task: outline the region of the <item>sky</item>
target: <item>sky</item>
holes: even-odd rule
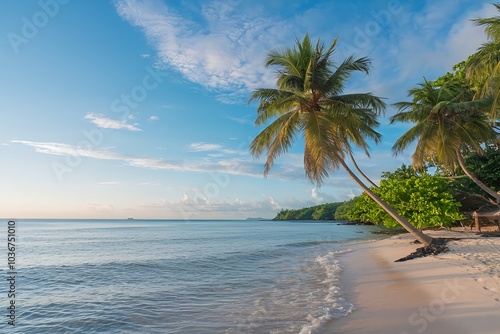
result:
[[[425,79],[432,80],[450,71],[453,65],[465,59],[486,41],[483,29],[474,25],[471,19],[498,15],[488,0],[376,0],[372,1],[220,0],[40,0],[4,1],[0,2],[0,178],[0,216],[8,218],[45,218],[244,219],[251,217],[273,218],[279,210],[348,200],[362,192],[342,170],[333,171],[320,188],[307,180],[303,168],[303,144],[300,137],[288,153],[279,158],[267,177],[263,177],[264,157],[252,158],[248,148],[251,141],[263,128],[254,126],[257,104],[246,102],[254,89],[274,87],[275,69],[264,67],[265,56],[270,51],[293,46],[294,41],[308,33],[315,42],[318,38],[328,45],[338,36],[334,59],[338,62],[351,55],[370,58],[373,66],[369,75],[356,74],[347,82],[345,93],[370,92],[385,99],[388,104],[407,100],[407,91]],[[382,144],[371,146],[371,159],[359,151],[354,155],[366,175],[379,182],[382,171],[392,171],[411,160],[411,148],[396,157],[391,152],[392,144],[409,128],[406,124],[388,125],[388,118],[397,111],[389,106],[378,130],[383,136]]]

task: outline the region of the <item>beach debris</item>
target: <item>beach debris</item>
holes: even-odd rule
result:
[[[500,232],[483,232],[479,233],[476,233],[476,235],[483,237],[500,237]]]
[[[424,257],[431,255],[438,255],[439,253],[443,253],[449,251],[449,249],[447,246],[447,242],[455,240],[460,240],[460,238],[434,238],[433,242],[428,246],[417,248],[417,250],[409,255],[399,259],[395,260],[395,262],[401,262],[417,258]],[[417,242],[412,242],[415,243]]]

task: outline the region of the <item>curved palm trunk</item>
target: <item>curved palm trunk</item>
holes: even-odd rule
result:
[[[380,206],[392,217],[400,224],[411,234],[419,241],[425,246],[429,246],[433,242],[433,238],[425,234],[416,228],[404,218],[397,213],[392,207],[375,194],[364,184],[361,181],[352,171],[342,159],[340,162],[343,167],[349,175],[363,190],[367,195],[371,198]]]
[[[488,187],[482,182],[470,171],[466,168],[463,158],[459,151],[456,152],[459,164],[462,169],[467,176],[483,190],[495,199],[497,204],[500,204],[500,195],[493,190]]]
[[[349,154],[352,161],[354,165],[354,166],[361,175],[373,186],[377,188],[379,187],[371,180],[371,179],[367,177],[359,167],[354,158],[351,152],[352,151],[348,151]]]

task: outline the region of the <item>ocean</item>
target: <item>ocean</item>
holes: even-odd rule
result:
[[[369,232],[380,228],[369,226],[342,225],[337,222],[237,221],[111,220],[26,220],[16,220],[16,265],[15,296],[16,316],[15,327],[8,324],[8,303],[6,291],[9,282],[3,278],[1,286],[4,314],[0,327],[16,333],[183,333],[187,334],[242,333],[320,333],[327,322],[350,313],[354,306],[345,298],[341,280],[342,263],[341,254],[349,251],[353,244],[380,237]],[[1,268],[2,277],[7,277],[7,248]],[[7,219],[0,236],[6,240],[7,224]]]

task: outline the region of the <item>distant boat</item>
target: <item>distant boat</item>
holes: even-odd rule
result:
[[[135,218],[127,218],[127,220],[133,220]]]

